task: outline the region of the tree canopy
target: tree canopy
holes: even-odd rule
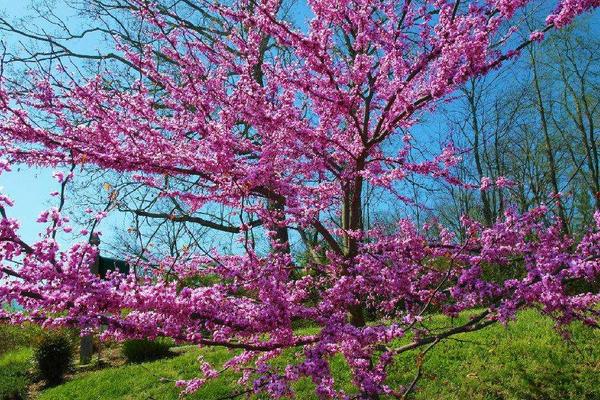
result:
[[[576,241],[565,232],[560,214],[548,224],[546,204],[521,214],[511,207],[488,226],[464,216],[461,237],[440,222],[420,225],[406,217],[393,222],[393,226],[366,223],[366,191],[376,189],[390,202],[410,202],[402,188],[420,180],[431,180],[467,190],[503,189],[517,183],[500,176],[469,183],[454,173],[464,151],[449,141],[433,156],[415,155],[413,130],[426,114],[471,79],[486,75],[552,30],[565,28],[578,15],[599,6],[599,0],[561,0],[552,5],[542,25],[523,34],[519,13],[527,7],[550,8],[541,2],[520,0],[456,1],[406,0],[309,0],[311,16],[304,26],[291,16],[306,11],[302,5],[274,0],[188,1],[111,0],[90,2],[90,8],[107,18],[121,12],[130,16],[126,24],[115,18],[94,28],[112,40],[110,52],[96,56],[77,53],[52,36],[30,36],[52,48],[19,59],[27,67],[32,62],[52,68],[32,68],[19,80],[2,68],[0,87],[0,170],[19,164],[57,168],[59,204],[36,218],[47,229],[38,242],[28,244],[19,236],[19,222],[10,216],[11,199],[0,195],[0,301],[20,304],[24,309],[1,314],[15,323],[28,320],[48,325],[68,325],[116,339],[165,336],[205,346],[217,345],[243,350],[224,366],[245,371],[240,386],[278,398],[292,394],[289,383],[308,376],[315,382],[318,398],[342,398],[354,396],[337,390],[329,369],[329,357],[342,353],[352,371],[359,398],[405,397],[415,386],[391,387],[385,377],[397,354],[416,348],[426,349],[451,336],[511,319],[519,309],[534,306],[554,317],[559,325],[579,320],[598,328],[598,294],[590,284],[600,275],[600,232],[592,229]],[[153,204],[169,204],[169,208],[143,209],[112,203],[105,209],[81,209],[79,213],[98,221],[120,207],[148,218],[191,223],[235,238],[235,248],[227,252],[215,244],[202,253],[186,245],[172,254],[151,253],[130,262],[131,274],[108,273],[105,279],[88,271],[99,250],[85,240],[61,247],[56,236],[73,234],[63,209],[66,187],[88,166],[126,176],[138,186],[159,194]],[[421,322],[432,309],[452,316],[474,307],[482,311],[464,324],[430,332]],[[177,382],[187,394],[220,373],[201,359],[201,375],[194,380]],[[297,349],[298,361],[283,368],[268,362],[285,348]],[[83,72],[67,59],[76,58],[98,61],[95,73]],[[318,327],[318,333],[302,336],[293,329],[302,322]],[[396,339],[411,334],[410,343],[399,346]],[[19,31],[2,19],[4,30]],[[208,211],[221,209],[221,217]],[[291,245],[301,241],[301,251]]]

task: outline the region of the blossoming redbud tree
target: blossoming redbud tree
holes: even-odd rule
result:
[[[455,178],[451,170],[460,158],[451,144],[429,159],[410,157],[414,141],[410,134],[418,119],[470,78],[484,75],[518,54],[522,48],[600,4],[598,0],[559,0],[538,30],[524,36],[515,25],[515,14],[532,3],[525,0],[339,0],[308,0],[312,15],[306,28],[299,28],[284,18],[279,0],[192,1],[208,21],[217,21],[212,29],[197,29],[159,2],[136,1],[131,8],[152,40],[137,49],[115,38],[115,53],[137,73],[137,80],[124,85],[108,68],[85,80],[72,78],[68,66],[47,74],[31,74],[31,87],[15,85],[4,77],[0,92],[0,168],[5,171],[15,164],[71,169],[54,175],[63,186],[75,178],[73,165],[89,165],[131,176],[141,185],[159,190],[162,197],[176,199],[184,206],[172,221],[216,204],[234,216],[232,225],[204,221],[209,228],[235,234],[241,250],[227,253],[217,250],[178,258],[154,256],[149,273],[110,274],[104,279],[89,272],[98,250],[84,240],[64,249],[57,243],[57,234],[68,236],[71,229],[61,207],[50,209],[37,219],[48,227],[38,242],[28,243],[19,235],[19,221],[10,217],[11,198],[0,196],[0,302],[20,304],[20,311],[3,312],[2,317],[16,323],[31,321],[45,325],[71,326],[117,339],[166,336],[182,342],[237,349],[224,367],[239,371],[241,390],[264,393],[274,398],[293,395],[292,383],[305,376],[313,380],[318,398],[355,398],[404,397],[415,383],[390,383],[386,373],[404,351],[426,349],[453,335],[509,320],[523,307],[537,307],[563,325],[577,319],[598,328],[598,292],[573,289],[572,283],[596,280],[600,272],[600,233],[592,229],[578,243],[563,235],[559,221],[548,225],[544,206],[523,215],[510,212],[490,228],[464,217],[464,239],[441,227],[417,226],[409,220],[398,220],[394,229],[365,225],[364,187],[376,188],[398,202],[408,201],[401,193],[407,177],[440,180],[456,185],[473,185]],[[439,331],[428,331],[422,321],[434,310],[453,316],[476,307],[464,323]],[[344,356],[357,391],[347,394],[336,387],[329,363],[333,355]],[[203,360],[198,378],[177,382],[183,393],[193,392],[221,372]],[[523,271],[505,280],[487,279],[484,270],[505,268],[518,264]],[[306,238],[308,232],[318,240],[305,240],[307,261],[301,262],[289,243],[293,237]],[[285,368],[269,362],[286,349],[297,355]],[[293,328],[298,320],[315,326],[314,334],[299,334]],[[190,183],[186,189],[166,189],[166,179]],[[249,238],[262,234],[270,246],[262,251]],[[478,190],[508,183],[484,180]]]

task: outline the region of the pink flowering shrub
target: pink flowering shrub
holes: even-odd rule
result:
[[[57,232],[68,235],[73,229],[60,207],[44,211],[36,220],[46,228],[36,243],[26,243],[19,234],[20,223],[10,216],[11,199],[0,196],[0,302],[18,302],[24,311],[1,315],[15,323],[29,320],[48,326],[73,326],[108,337],[120,339],[167,337],[204,346],[218,345],[243,350],[224,365],[243,374],[238,384],[276,399],[292,394],[291,382],[310,376],[319,398],[350,398],[336,387],[328,360],[340,353],[348,363],[361,398],[402,397],[412,386],[390,387],[385,374],[402,352],[435,344],[457,333],[472,331],[513,318],[519,309],[534,306],[556,319],[558,325],[578,320],[598,328],[598,292],[569,290],[571,281],[594,281],[600,274],[600,237],[597,230],[589,231],[578,244],[562,233],[559,220],[548,225],[548,212],[543,206],[521,215],[511,211],[489,228],[466,218],[462,222],[466,236],[460,240],[448,228],[428,229],[400,219],[391,231],[380,226],[365,228],[362,201],[367,185],[387,193],[389,198],[403,203],[402,187],[409,176],[476,188],[452,175],[461,155],[451,144],[431,159],[410,157],[415,140],[407,133],[424,113],[470,78],[488,73],[532,41],[542,40],[542,32],[567,25],[575,16],[599,5],[598,0],[560,0],[545,25],[520,44],[510,24],[515,13],[533,1],[501,0],[479,2],[413,1],[308,1],[314,15],[304,30],[281,18],[280,1],[234,1],[224,4],[199,2],[228,32],[207,42],[205,32],[191,29],[157,4],[140,0],[133,11],[154,41],[139,50],[117,42],[115,49],[140,78],[128,87],[117,85],[109,69],[81,82],[62,70],[50,77],[32,74],[34,84],[25,91],[4,80],[0,87],[0,170],[17,163],[57,167],[84,163],[133,176],[138,184],[161,191],[161,197],[177,199],[190,215],[215,203],[234,214],[254,217],[226,227],[217,222],[203,224],[237,237],[240,251],[225,254],[216,247],[203,254],[187,253],[180,259],[154,254],[152,272],[141,276],[109,274],[105,280],[89,272],[98,250],[85,241],[61,248],[56,239]],[[483,310],[463,325],[429,333],[421,323],[433,308],[452,316],[475,307]],[[199,377],[177,383],[184,393],[192,393],[221,372],[201,359]],[[312,234],[317,240],[304,240],[308,261],[301,265],[290,238]],[[280,368],[269,362],[285,348],[297,351],[296,362]],[[517,262],[522,270],[508,279],[490,279],[484,270],[509,268]],[[482,180],[480,190],[509,188],[513,183],[503,178]],[[303,320],[319,328],[313,335],[298,335],[292,327]],[[250,230],[265,237],[270,248],[263,252],[249,242]],[[100,222],[110,212],[90,209],[80,211]],[[54,174],[61,186],[76,178],[72,171]],[[171,178],[195,183],[184,190],[164,183]],[[407,345],[398,346],[396,339],[414,333]],[[167,69],[158,62],[157,52],[170,61]],[[167,215],[175,224],[182,215]],[[47,124],[34,123],[42,114]],[[366,324],[366,311],[375,317]]]

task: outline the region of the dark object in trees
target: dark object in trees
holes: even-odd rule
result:
[[[128,274],[130,270],[130,265],[126,261],[114,259],[106,257],[99,256],[98,267],[98,272],[101,277],[105,278],[108,271],[116,271],[124,274]]]

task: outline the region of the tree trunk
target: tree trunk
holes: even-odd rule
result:
[[[569,227],[562,199],[559,197],[560,193],[557,169],[552,142],[549,131],[546,114],[546,110],[543,101],[540,85],[535,54],[533,49],[530,49],[531,62],[532,66],[534,88],[536,97],[536,104],[540,119],[542,130],[544,136],[546,155],[549,169],[548,173],[554,194],[559,218],[561,220],[563,232],[568,235]]]

